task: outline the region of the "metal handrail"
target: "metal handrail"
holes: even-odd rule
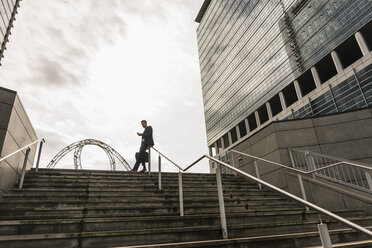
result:
[[[291,167],[275,162],[271,161],[258,157],[248,154],[244,153],[234,150],[230,150],[229,152],[237,153],[238,154],[253,158],[257,160],[263,161],[269,163],[294,171],[304,174],[311,174],[315,172],[331,168],[332,167],[337,166],[341,164],[347,164],[356,167],[369,170],[372,170],[372,168],[370,167],[365,166],[356,164],[349,162],[344,162],[346,161],[339,162],[320,168],[314,169],[309,171],[305,171],[301,170]]]
[[[294,151],[305,153],[305,152],[309,152],[310,154],[326,158],[334,160],[338,160],[343,163],[346,164],[351,165],[355,167],[371,170],[372,170],[372,167],[368,166],[368,164],[360,162],[353,161],[342,158],[337,157],[329,155],[319,153],[311,151],[308,151],[296,148],[289,148],[289,150]]]
[[[41,154],[43,143],[45,142],[45,138],[41,138],[21,148],[16,151],[11,153],[4,157],[0,159],[0,163],[5,160],[14,155],[24,150],[25,149],[27,149],[24,158],[23,165],[22,169],[21,174],[15,169],[10,165],[9,166],[20,176],[19,183],[19,188],[21,189],[23,186],[24,179],[26,172],[27,162],[28,158],[31,148],[31,146],[36,144],[40,142],[38,152],[36,163],[36,171],[38,170]]]
[[[21,148],[14,152],[13,152],[2,158],[0,158],[0,162],[1,162],[12,156],[25,149],[41,141],[45,142],[45,140],[46,139],[42,138],[40,139],[39,139]]]
[[[263,185],[281,194],[306,206],[316,210],[332,218],[337,220],[354,229],[364,233],[372,237],[372,231],[369,230],[352,222],[337,215],[329,211],[309,202],[298,197],[279,188],[273,185],[253,176],[234,167],[211,156],[206,154],[202,156],[194,162],[185,168],[183,168],[175,163],[166,156],[158,151],[155,147],[150,147],[153,149],[158,152],[158,153],[177,167],[184,172],[190,168],[203,159],[206,158],[215,162],[220,165],[222,165],[254,181],[259,184]],[[267,160],[265,161],[272,162]]]

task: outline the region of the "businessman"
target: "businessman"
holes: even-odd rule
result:
[[[147,125],[147,121],[142,119],[141,124],[144,129],[143,133],[141,133],[137,132],[137,135],[142,137],[140,149],[137,157],[135,165],[133,167],[132,171],[137,171],[140,164],[142,163],[143,167],[144,168],[140,171],[142,172],[146,172],[146,168],[145,164],[146,158],[146,150],[150,147],[154,145],[153,136],[153,131],[152,127]]]

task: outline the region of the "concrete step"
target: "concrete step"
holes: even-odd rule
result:
[[[136,194],[131,195],[119,194],[100,194],[88,192],[87,194],[83,193],[79,193],[71,195],[69,194],[57,194],[53,193],[45,194],[11,194],[5,195],[1,201],[0,200],[0,205],[4,203],[24,203],[26,202],[30,204],[38,202],[45,202],[62,201],[66,202],[81,201],[87,201],[108,202],[113,201],[117,202],[150,201],[157,201],[161,200],[172,201],[178,201],[179,197],[178,194],[148,194],[150,193],[140,195]],[[279,196],[272,194],[243,195],[231,194],[225,194],[224,197],[225,200],[245,201],[276,200],[283,200],[283,198]],[[209,195],[198,195],[186,194],[183,199],[187,201],[202,199],[210,201],[217,201],[218,199],[217,193]]]
[[[6,216],[16,216],[18,217],[34,215],[48,215],[55,213],[60,215],[77,214],[85,213],[94,215],[99,214],[108,216],[112,214],[123,214],[128,215],[132,214],[136,215],[159,214],[169,214],[174,215],[179,213],[179,204],[147,204],[127,205],[129,204],[111,205],[107,204],[102,206],[98,206],[94,204],[80,204],[75,206],[62,203],[55,206],[41,206],[37,207],[29,206],[23,206],[13,207],[12,209],[6,208],[0,208],[0,219]],[[250,211],[265,210],[298,209],[299,205],[290,202],[286,203],[268,202],[265,205],[252,203],[243,205],[237,205],[226,201],[225,206],[227,212],[235,212]],[[204,203],[185,204],[184,207],[185,214],[217,213],[219,212],[218,202],[208,204]]]
[[[361,241],[347,242],[335,244],[332,244],[332,247],[335,248],[371,248],[372,246],[372,240],[363,240]],[[308,248],[323,248],[323,246],[312,246],[310,247],[305,247]]]
[[[78,182],[74,183],[52,182],[48,182],[47,181],[43,182],[31,183],[25,182],[22,187],[26,189],[31,188],[83,188],[87,188],[92,189],[96,188],[115,189],[137,189],[156,190],[158,187],[157,183],[144,183],[142,182],[133,184],[123,183],[102,183],[90,182],[86,183]],[[217,190],[217,187],[215,183],[184,183],[183,187],[186,191],[187,189],[191,190],[198,189]],[[234,183],[228,183],[222,185],[225,190],[238,190],[257,189],[258,186],[251,184],[245,183],[238,184]],[[162,183],[162,187],[164,190],[171,189],[178,189],[178,184],[172,184]]]
[[[83,175],[79,176],[73,175],[55,174],[57,175],[51,174],[26,173],[25,180],[44,180],[48,179],[57,180],[88,180],[111,181],[121,181],[124,179],[127,181],[143,181],[158,180],[158,175],[157,173],[149,175],[141,176],[123,174],[125,175],[116,174],[107,176],[91,175]],[[194,181],[199,182],[203,181],[206,182],[216,182],[216,175],[209,176],[197,177],[191,177],[187,174],[183,174],[182,180],[186,182]],[[240,177],[228,177],[222,176],[222,182],[243,182],[245,181],[250,182],[250,180],[246,178]],[[169,176],[162,174],[161,178],[162,181],[177,182],[178,184],[178,175]]]
[[[261,247],[266,248],[274,248],[305,247],[308,242],[312,240],[315,243],[319,243],[319,236],[317,236],[317,232],[308,232],[306,233],[299,233],[287,235],[272,235],[253,237],[236,238],[224,239],[206,240],[188,242],[168,243],[148,245],[124,246],[116,246],[115,248],[161,248],[191,248],[214,247],[223,248],[244,247],[257,248]],[[356,241],[345,243],[335,244],[331,245],[334,247],[361,248],[368,248],[372,247],[372,240],[368,239]],[[336,232],[330,236],[335,240],[336,240],[335,236],[338,234]],[[320,248],[323,246],[313,246],[311,247],[306,247],[307,248]],[[343,233],[340,229],[339,233]],[[350,232],[346,234],[350,235]],[[275,246],[272,245],[275,243]]]
[[[185,228],[161,228],[145,230],[135,230],[96,232],[66,233],[67,234],[45,234],[23,235],[16,235],[0,236],[0,245],[5,247],[31,247],[38,246],[47,240],[48,247],[77,247],[110,247],[123,245],[127,246],[134,245],[141,243],[145,245],[167,243],[177,240],[181,242],[205,240],[213,240],[213,237],[220,237],[220,226],[194,226]],[[309,244],[320,244],[319,236],[317,231],[309,231],[307,232],[301,232],[261,235],[255,235],[252,233],[247,237],[241,237],[249,247],[273,247],[273,242],[275,242],[275,247],[303,247]],[[363,239],[367,239],[366,235],[361,234],[348,229],[338,229],[330,231],[331,237],[335,243],[344,237],[341,236],[347,236],[349,241],[359,241]],[[212,245],[207,247],[225,247],[216,244]],[[235,227],[231,225],[230,229],[233,233]],[[172,247],[184,247],[179,244]],[[283,225],[281,230],[287,229]],[[193,247],[204,247],[202,246],[190,246]],[[231,238],[240,238],[231,236]],[[193,245],[201,245],[196,243]]]
[[[149,229],[158,228],[191,226],[212,225],[220,225],[220,218],[218,214],[210,215],[171,216],[128,217],[105,218],[65,219],[49,219],[27,220],[6,220],[0,221],[0,235],[30,234],[63,233],[85,231],[89,232],[94,231],[130,230]],[[244,213],[231,214],[227,214],[227,221],[228,225],[235,225],[245,223],[268,223],[302,221],[318,221],[319,216],[315,211],[306,213],[299,211],[288,211],[286,212],[270,212],[257,214],[253,213],[248,214]],[[362,217],[354,218],[348,218],[354,220],[370,221],[370,218],[366,219]],[[352,213],[341,211],[338,213],[346,215]],[[330,219],[326,217],[321,217],[325,220]]]
[[[31,211],[20,211],[16,213],[0,215],[0,220],[26,220],[49,219],[65,219],[88,218],[126,217],[171,216],[179,216],[179,209],[175,207],[163,207],[162,209],[156,208],[142,208],[140,212],[137,208],[115,209],[111,211],[107,209],[97,209],[90,211],[84,211],[84,208],[70,208],[57,210],[43,210],[43,209]],[[239,209],[229,208],[227,214],[234,214],[241,213],[248,214],[257,214],[278,213],[278,212],[282,213],[296,211],[304,211],[304,208],[275,208],[275,209],[268,207],[269,208],[250,209],[242,211],[239,211]],[[219,214],[219,208],[201,208],[195,209],[189,208],[185,208],[185,215],[189,216],[202,215]]]
[[[158,176],[157,172],[151,172],[151,176],[147,173],[134,172],[118,171],[91,170],[78,170],[58,169],[54,169],[50,170],[40,169],[39,172],[35,172],[32,168],[32,170],[26,174],[29,175],[49,175],[54,176],[52,175],[69,176],[86,176],[109,177],[156,177]],[[183,179],[194,178],[215,178],[215,174],[205,173],[182,173]],[[162,177],[167,178],[167,177],[174,178],[178,178],[178,173],[166,172],[162,172]],[[223,179],[228,178],[236,178],[240,179],[245,178],[241,176],[236,176],[228,174],[223,174],[222,177]]]
[[[57,200],[34,199],[34,200],[25,199],[11,200],[0,202],[0,209],[10,209],[19,207],[21,205],[26,205],[30,208],[37,207],[55,207],[62,204],[65,205],[85,205],[89,206],[93,205],[98,206],[107,206],[105,205],[113,206],[128,205],[126,206],[137,205],[137,206],[144,205],[176,205],[180,203],[178,198],[168,199],[160,196],[156,197],[142,199],[141,197],[121,198],[104,199],[100,199],[88,197],[80,199],[63,199],[63,201]],[[254,197],[250,198],[238,199],[228,198],[224,198],[225,204],[244,205],[248,204],[249,206],[261,204],[263,205],[268,204],[285,204],[291,201],[278,197]],[[187,205],[194,204],[198,205],[203,204],[213,204],[218,202],[217,196],[214,198],[184,198],[184,204]]]
[[[38,172],[32,171],[26,175],[24,189],[10,190],[0,202],[0,247],[102,247],[158,244],[178,241],[183,242],[221,239],[219,211],[215,174],[183,174],[185,216],[179,217],[178,186],[178,173],[162,173],[162,190],[157,190],[158,174],[104,171],[44,170]],[[242,178],[224,174],[223,179],[225,204],[229,237],[246,239],[241,247],[278,247],[301,247],[321,244],[316,225],[319,221],[318,214],[313,211],[305,212],[302,206],[267,190],[259,190],[256,184]],[[367,237],[347,229],[341,224],[322,216],[322,220],[327,223],[335,241],[345,240],[356,241]],[[363,209],[337,211],[342,215],[358,223],[365,225],[370,224],[372,219],[366,215]],[[205,247],[235,247],[235,242],[229,243],[216,243]],[[191,247],[204,247],[198,243]]]
[[[166,199],[178,199],[178,191],[149,191],[136,192],[128,191],[96,191],[88,190],[90,191],[83,190],[79,191],[71,189],[66,190],[64,189],[61,190],[55,189],[49,191],[44,189],[39,190],[31,189],[25,189],[21,190],[12,190],[3,196],[3,201],[22,199],[27,199],[31,200],[36,199],[73,199],[88,198],[106,199],[129,198],[134,198],[139,197],[144,199],[153,197],[156,198],[160,196]],[[277,197],[278,195],[272,192],[266,191],[258,191],[260,190],[255,190],[243,191],[225,191],[224,197],[234,199],[242,199],[260,197]],[[210,198],[217,199],[217,192],[201,191],[188,192],[184,192],[184,199],[206,198],[206,199]]]

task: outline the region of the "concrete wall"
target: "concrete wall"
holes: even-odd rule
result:
[[[0,87],[0,157],[4,157],[24,146],[29,144],[37,139],[36,134],[16,92]],[[0,193],[14,185],[18,181],[19,173],[21,172],[26,150],[20,152],[4,161],[0,163]],[[35,157],[36,145],[32,146],[27,165],[28,170],[31,168]]]
[[[288,148],[299,148],[351,160],[364,162],[372,164],[372,108],[360,110],[328,116],[306,119],[274,122],[234,147],[232,149],[291,166],[290,158]],[[258,166],[261,178],[279,187],[299,195],[298,180],[288,176],[285,170],[277,166],[265,163],[258,162]],[[239,155],[235,155],[229,163],[234,165],[238,168],[251,174],[255,175],[253,160],[242,156],[239,163]],[[312,182],[307,187],[307,191],[317,192],[320,188]],[[340,193],[327,188],[330,197],[337,197]],[[330,208],[341,205],[333,203],[323,203]],[[311,201],[322,201],[314,197],[309,197]],[[328,199],[323,196],[323,200]]]

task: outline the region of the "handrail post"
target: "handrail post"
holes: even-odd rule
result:
[[[149,150],[148,155],[148,165],[149,169],[148,173],[150,176],[151,172],[151,147],[147,150]]]
[[[43,143],[46,141],[42,140],[41,139],[39,146],[37,159],[36,166],[36,170],[34,171],[38,172],[40,159],[43,145]]]
[[[318,227],[319,232],[322,245],[323,248],[332,248],[332,245],[328,230],[327,225],[322,223],[321,223],[317,225]]]
[[[368,185],[369,185],[369,188],[372,192],[372,179],[369,171],[365,170],[365,173]]]
[[[292,167],[295,168],[295,166],[296,168],[294,159],[293,154],[293,150],[292,152],[291,148],[288,148],[290,158]]]
[[[230,153],[232,157],[231,159],[232,161],[232,165],[235,169],[236,168],[235,164],[234,153],[232,152]],[[235,177],[237,177],[237,173],[235,170],[234,173]]]
[[[310,169],[311,170],[315,170],[316,168],[313,156],[312,155],[309,151],[306,151],[305,155],[307,159],[308,160],[306,160]],[[314,180],[315,178],[315,173],[311,173],[313,178]]]
[[[221,171],[221,165],[219,164],[217,164],[216,173],[217,186],[218,194],[219,205],[220,213],[221,225],[222,231],[222,235],[224,239],[228,239],[227,227],[225,210],[224,201],[222,184]]]
[[[27,148],[26,153],[24,159],[22,171],[20,180],[19,185],[19,189],[22,189],[25,175],[26,171],[27,163],[29,154],[31,149],[29,148],[31,147]]]
[[[159,153],[158,160],[158,185],[160,191],[162,187],[161,186],[161,157]]]
[[[183,197],[183,191],[182,178],[182,174],[180,169],[179,172],[178,176],[179,182],[179,196],[180,212],[180,216],[184,216],[184,212]]]
[[[259,180],[260,178],[260,176],[257,164],[257,160],[254,160],[254,165],[256,176]],[[259,182],[258,185],[258,186],[260,190],[262,190],[262,186]]]
[[[303,199],[306,201],[307,201],[307,198],[303,183],[302,176],[299,174],[297,174],[298,178],[301,191]],[[305,205],[305,208],[307,212],[309,211],[309,207]]]

